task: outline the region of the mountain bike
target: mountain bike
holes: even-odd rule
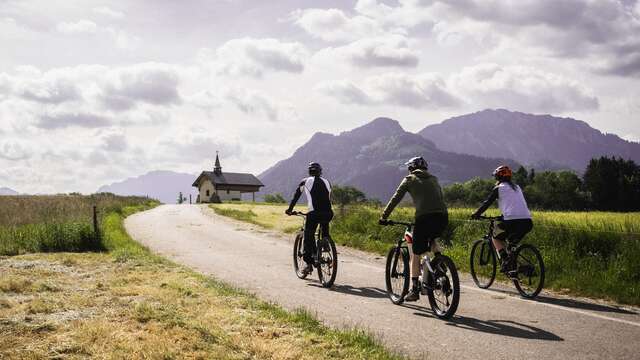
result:
[[[542,256],[537,248],[530,244],[516,244],[522,239],[507,239],[507,248],[510,259],[515,265],[513,271],[510,271],[506,274],[513,283],[520,294],[526,298],[535,298],[543,288],[545,276],[545,270]],[[482,239],[475,241],[471,249],[470,262],[471,275],[476,285],[481,288],[485,289],[490,287],[494,281],[496,276],[497,262],[497,252],[492,240],[495,226],[500,217],[489,217],[481,216],[480,219],[489,220],[489,226],[488,231]]]
[[[315,239],[317,252],[314,257],[314,262],[313,266],[317,269],[319,279],[323,287],[330,288],[336,279],[338,262],[336,245],[330,237],[322,233],[322,227],[320,226],[315,235]],[[302,271],[306,264],[303,258],[303,248],[304,230],[307,214],[300,212],[292,212],[292,215],[303,217],[303,223],[301,229],[296,233],[293,250],[293,263],[296,274],[300,279],[305,279],[309,274]]]
[[[449,257],[439,254],[432,259],[427,255],[422,256],[420,263],[420,274],[419,278],[422,294],[427,296],[431,308],[438,318],[447,319],[454,315],[459,304],[460,290],[459,279],[455,264]],[[407,242],[412,242],[414,224],[388,220],[383,225],[401,225],[406,227],[404,235],[389,251],[386,262],[385,277],[387,293],[392,303],[399,305],[404,302],[404,297],[408,293],[410,280],[410,257]]]

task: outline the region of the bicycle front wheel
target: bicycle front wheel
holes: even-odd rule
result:
[[[306,278],[308,274],[302,271],[302,270],[306,264],[303,259],[303,236],[302,232],[296,233],[293,249],[293,262],[294,270],[298,278],[302,279]]]
[[[460,287],[458,273],[454,262],[448,257],[444,255],[437,255],[431,263],[435,273],[429,273],[427,293],[430,305],[436,316],[442,319],[450,319],[455,313],[459,304],[460,292]]]
[[[480,288],[485,289],[490,287],[494,281],[496,276],[496,270],[497,266],[496,261],[496,256],[492,246],[489,242],[491,240],[480,239],[475,242],[472,247],[470,259],[470,271],[475,284]]]
[[[388,296],[392,302],[397,305],[402,304],[409,288],[410,271],[409,266],[409,255],[407,247],[401,247],[395,246],[388,252],[385,271],[386,288]]]
[[[515,251],[514,256],[516,263],[516,267],[517,275],[512,280],[519,293],[526,298],[535,298],[540,292],[544,286],[545,274],[545,270],[542,256],[535,246],[528,244],[521,244]]]
[[[331,238],[325,238],[317,242],[318,252],[318,273],[319,279],[323,287],[330,288],[333,284],[337,275],[338,261],[336,245]]]

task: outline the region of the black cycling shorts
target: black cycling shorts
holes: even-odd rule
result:
[[[413,235],[413,239],[412,250],[414,254],[419,255],[431,250],[431,241],[441,236],[448,224],[448,213],[433,213],[420,216],[416,220]]]
[[[522,239],[528,233],[532,230],[533,224],[531,219],[515,219],[511,220],[504,220],[497,223],[494,229],[494,238],[503,241],[508,240],[511,242],[516,243]]]

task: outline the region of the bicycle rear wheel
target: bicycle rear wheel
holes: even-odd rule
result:
[[[427,293],[430,305],[436,316],[442,319],[448,319],[454,315],[459,304],[460,292],[460,288],[459,279],[456,267],[453,261],[448,257],[444,255],[439,255],[432,260],[431,265],[436,274],[429,273]],[[424,271],[428,271],[426,268]]]
[[[472,247],[470,259],[470,271],[475,284],[480,288],[485,289],[490,287],[495,280],[497,267],[496,260],[496,256],[492,246],[489,242],[491,240],[481,239],[475,242]]]
[[[298,278],[303,279],[307,278],[307,273],[302,272],[302,269],[307,265],[303,259],[303,236],[302,232],[296,233],[293,249],[293,262],[294,270]]]
[[[409,255],[407,247],[401,247],[395,246],[390,249],[387,258],[385,272],[386,287],[387,293],[392,303],[398,305],[403,303],[404,297],[407,293],[409,288],[410,271],[409,266]]]
[[[544,286],[545,274],[543,259],[537,248],[529,244],[521,244],[515,251],[514,256],[516,263],[517,276],[512,279],[513,282],[519,293],[526,298],[535,298],[540,292]]]
[[[330,288],[336,280],[338,263],[337,252],[336,246],[334,242],[331,238],[328,237],[318,241],[317,245],[318,249],[318,275],[323,287]]]

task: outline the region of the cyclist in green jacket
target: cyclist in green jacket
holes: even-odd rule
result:
[[[435,239],[440,236],[448,224],[448,212],[443,198],[443,194],[437,178],[428,172],[428,163],[421,157],[415,157],[406,162],[410,174],[404,178],[382,213],[379,223],[383,224],[408,191],[411,196],[416,209],[415,216],[415,224],[412,241],[408,243],[410,254],[410,270],[412,282],[412,288],[405,298],[405,301],[415,301],[419,299],[420,291],[419,277],[420,255],[430,250],[434,252],[436,256],[440,253],[440,249]]]

